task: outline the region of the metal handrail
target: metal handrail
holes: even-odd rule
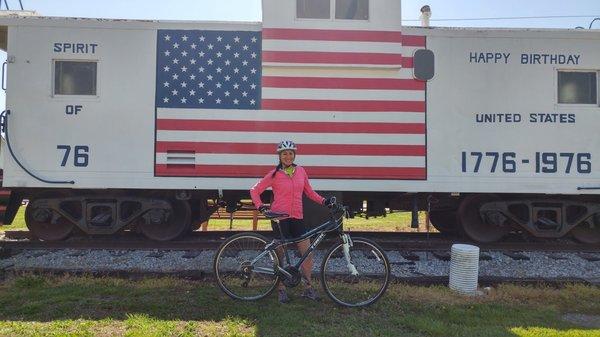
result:
[[[8,0],[4,0],[2,1],[0,0],[0,10],[10,10],[9,3],[8,5]],[[20,8],[20,10],[24,10],[23,5],[21,0],[18,0]],[[2,4],[4,3],[4,5],[5,9],[2,8]]]
[[[13,151],[10,141],[9,134],[9,117],[11,112],[8,109],[0,113],[0,131],[4,132],[3,138],[5,139],[9,152],[13,159],[18,165],[22,169],[28,174],[32,177],[44,183],[51,184],[75,184],[75,181],[71,180],[64,181],[58,180],[50,180],[42,178],[38,176],[26,168],[18,159]]]

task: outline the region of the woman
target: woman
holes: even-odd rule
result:
[[[279,163],[276,168],[270,171],[255,185],[251,188],[250,192],[254,205],[263,213],[269,208],[261,202],[260,196],[267,188],[272,187],[274,199],[270,208],[274,212],[288,214],[288,218],[278,221],[284,238],[296,238],[307,232],[303,219],[302,197],[304,192],[312,200],[320,204],[329,204],[331,200],[321,196],[311,188],[306,171],[300,166],[294,164],[297,147],[292,141],[282,141],[276,149],[279,156]],[[311,284],[311,273],[313,265],[313,259],[311,254],[303,263],[301,269],[305,279],[305,289],[301,296],[318,301],[319,297]],[[278,286],[279,302],[286,303],[290,301],[284,286],[280,281]],[[302,255],[308,250],[310,243],[310,238],[297,243],[299,251]],[[277,253],[280,259],[283,254],[283,248],[278,248]],[[275,233],[280,232],[273,221],[272,226]]]

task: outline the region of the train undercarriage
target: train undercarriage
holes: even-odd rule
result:
[[[143,191],[121,190],[24,190],[14,189],[5,214],[5,224],[11,223],[22,200],[28,199],[24,218],[28,228],[38,239],[50,241],[62,240],[75,233],[84,233],[90,235],[113,235],[126,230],[140,233],[153,240],[164,241],[173,240],[199,228],[219,207],[225,207],[229,213],[243,207],[240,200],[249,198],[246,191],[226,191],[220,195],[218,191]],[[335,195],[350,207],[352,216],[378,217],[390,211],[412,211],[414,216],[419,211],[427,211],[432,224],[439,232],[460,235],[477,242],[493,242],[501,240],[510,233],[517,233],[536,238],[553,239],[572,237],[583,243],[600,243],[600,197],[588,196],[564,196],[493,194],[360,193],[356,192],[324,192],[323,195]],[[305,204],[305,221],[310,225],[317,225],[327,217],[327,211],[307,200]],[[263,196],[265,202],[269,202],[270,196],[266,192]]]

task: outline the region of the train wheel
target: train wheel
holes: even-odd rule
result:
[[[481,206],[488,202],[491,202],[499,200],[495,195],[469,195],[461,203],[458,212],[459,219],[462,231],[472,240],[480,242],[494,242],[499,240],[511,231],[511,226],[507,224],[508,219],[501,224],[490,223],[488,219],[484,218],[480,213]]]
[[[35,207],[35,200],[32,200],[27,206],[25,212],[25,221],[28,228],[33,234],[36,237],[44,241],[57,241],[66,239],[71,234],[74,229],[75,225],[71,222],[54,211],[47,208]]]
[[[429,218],[431,223],[439,232],[444,233],[455,233],[458,226],[457,215],[456,211],[431,211],[429,214]]]
[[[191,220],[191,209],[187,201],[171,199],[169,202],[171,206],[171,210],[155,209],[149,210],[143,217],[139,223],[139,227],[142,233],[147,237],[153,240],[162,241],[167,241],[172,240],[180,236],[185,230],[189,228]]]
[[[592,220],[594,219],[588,219],[588,220],[580,224],[571,230],[571,232],[574,238],[583,243],[593,244],[600,243],[600,225]]]

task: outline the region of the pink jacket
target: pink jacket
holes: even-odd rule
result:
[[[306,171],[301,166],[296,166],[293,176],[291,177],[281,170],[278,170],[273,178],[273,173],[275,169],[271,170],[269,173],[250,189],[250,194],[254,204],[258,209],[262,204],[260,196],[268,187],[272,187],[274,198],[271,208],[273,212],[289,214],[291,218],[303,219],[302,197],[304,193],[312,200],[321,205],[325,199],[313,190],[309,182]]]

